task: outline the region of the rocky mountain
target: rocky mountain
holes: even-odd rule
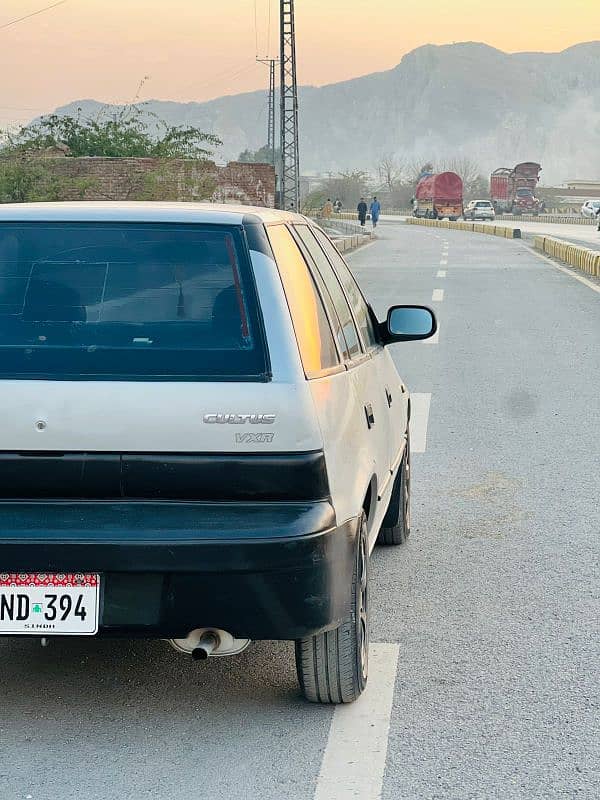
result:
[[[317,88],[308,86],[299,89],[301,156],[301,171],[334,171],[354,168],[373,169],[382,155],[392,153],[408,160],[418,159],[435,160],[468,157],[479,163],[484,171],[523,160],[536,160],[543,164],[543,183],[560,183],[570,178],[600,178],[600,40],[571,47],[559,53],[524,53],[508,54],[478,42],[439,46],[425,45],[405,55],[399,65],[391,70]],[[205,103],[182,103],[154,100],[144,105],[155,114],[173,124],[191,124],[218,135],[224,142],[219,158],[234,159],[244,148],[258,149],[266,139],[266,96],[263,91],[223,97]],[[97,113],[101,103],[83,99],[57,110],[66,114],[81,106],[85,113]]]

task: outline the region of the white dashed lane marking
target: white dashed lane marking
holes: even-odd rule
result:
[[[432,295],[432,301],[435,302],[442,302],[444,298],[444,290],[442,289],[434,289]]]
[[[416,453],[424,453],[426,449],[427,439],[427,432],[431,400],[431,393],[411,393],[410,397],[411,405],[410,436],[411,452]]]
[[[436,277],[441,278],[445,278],[447,274],[447,271],[445,270],[439,270],[436,275]]]
[[[443,258],[440,261],[440,266],[443,266],[448,264],[448,260]]]
[[[379,800],[382,791],[399,651],[399,645],[388,643],[373,643],[369,650],[369,676],[366,690],[360,698],[351,705],[336,705],[313,800]]]

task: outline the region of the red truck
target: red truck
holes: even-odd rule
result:
[[[490,179],[490,194],[491,200],[497,213],[510,213],[517,214],[530,213],[537,216],[543,208],[543,203],[535,195],[535,190],[538,184],[541,167],[537,162],[523,162],[512,168],[499,168],[492,173]]]
[[[451,220],[457,220],[463,213],[463,182],[459,175],[453,172],[444,172],[439,174],[427,175],[421,178],[416,186],[415,197],[413,201],[413,212],[416,217],[424,217],[436,219],[447,217]]]

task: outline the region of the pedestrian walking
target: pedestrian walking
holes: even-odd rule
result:
[[[381,206],[376,196],[374,196],[372,201],[370,205],[370,212],[373,228],[377,226],[381,210]]]
[[[333,205],[335,213],[340,213],[342,209],[342,203],[340,199],[336,198]]]
[[[365,227],[367,212],[367,205],[365,201],[364,197],[361,197],[359,203],[357,207],[358,218],[360,222],[361,226]]]
[[[333,212],[333,206],[331,200],[328,198],[322,209],[322,215],[324,219],[329,219]]]
[[[600,207],[598,207],[595,212],[597,217],[598,217],[598,227],[597,229],[600,233]]]

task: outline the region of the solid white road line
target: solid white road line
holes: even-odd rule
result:
[[[410,397],[411,405],[411,413],[410,426],[411,452],[418,453],[422,453],[426,451],[427,437],[427,431],[431,400],[431,393],[411,393]]]
[[[315,800],[377,800],[381,797],[385,767],[399,651],[399,645],[388,643],[373,643],[369,650],[369,675],[367,687],[362,696],[352,704],[336,706],[314,796]]]
[[[575,279],[594,291],[600,294],[600,285],[594,283],[581,275],[577,274],[577,272],[559,264],[554,261],[533,248],[528,248],[537,256],[558,270]]]
[[[434,289],[432,295],[432,302],[442,302],[444,298],[444,290],[442,289]]]
[[[443,259],[440,260],[440,266],[444,266],[448,264],[448,260],[443,258]]]
[[[439,270],[436,275],[436,277],[441,278],[445,278],[447,274],[447,271],[445,270]]]

